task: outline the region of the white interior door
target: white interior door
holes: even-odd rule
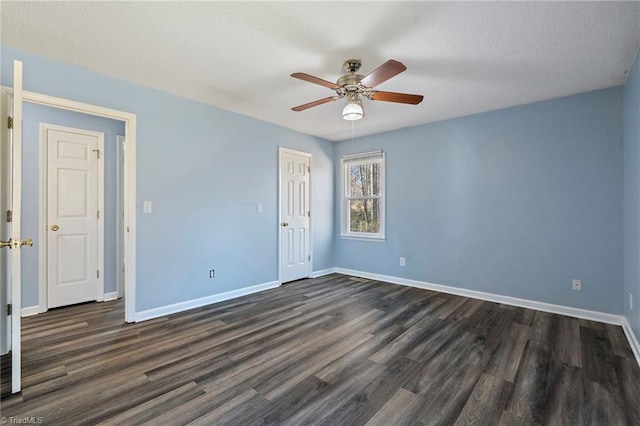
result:
[[[310,232],[310,218],[311,214],[310,199],[311,154],[299,152],[281,148],[279,158],[280,179],[280,281],[284,283],[298,279],[310,277],[311,273]]]
[[[3,324],[10,324],[9,329],[5,329],[2,334],[5,339],[3,351],[11,351],[11,393],[18,393],[21,389],[21,325],[20,321],[21,301],[21,279],[20,275],[21,259],[21,247],[30,242],[21,240],[21,176],[22,154],[22,62],[14,60],[14,71],[13,94],[12,100],[8,101],[8,95],[3,92],[2,101],[2,132],[3,146],[0,161],[2,168],[2,212],[4,225],[0,227],[2,240],[0,244],[2,248],[2,264],[3,298],[7,305],[2,305]],[[11,126],[9,126],[9,106],[11,110]],[[6,323],[4,319],[4,315],[8,316]]]
[[[102,299],[103,291],[99,265],[99,250],[101,243],[99,236],[99,226],[101,222],[100,204],[102,177],[101,154],[104,136],[100,133],[71,129],[62,130],[56,126],[45,129],[47,156],[47,303],[49,308]]]

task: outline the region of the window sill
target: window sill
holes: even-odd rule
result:
[[[386,241],[386,238],[383,236],[361,236],[346,234],[342,234],[340,235],[341,239],[351,240],[362,241],[375,242],[379,242],[381,243]]]

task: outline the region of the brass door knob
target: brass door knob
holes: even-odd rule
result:
[[[282,222],[282,224],[280,224],[284,227],[287,227],[289,224],[286,222]]]
[[[21,240],[20,242],[20,246],[24,246],[27,245],[31,247],[32,245],[33,247],[33,240],[31,239],[27,239],[29,240]]]
[[[12,243],[12,241],[10,240],[8,241],[0,241],[0,248],[9,247],[11,247]]]
[[[54,231],[54,232],[59,230],[59,226],[54,224],[55,225],[52,225],[50,229],[53,231]]]

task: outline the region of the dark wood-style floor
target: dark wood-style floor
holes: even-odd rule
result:
[[[138,324],[123,324],[123,304],[119,302],[80,305],[49,312],[23,320],[23,392],[2,401],[2,417],[41,416],[47,424],[201,424],[255,425],[268,424],[325,424],[340,425],[459,424],[640,425],[640,370],[620,327],[341,275],[294,282],[277,289]]]
[[[12,371],[11,366],[11,352],[7,353],[7,354],[0,356],[0,396],[2,397],[6,396],[10,394],[12,389],[11,386],[11,375]],[[1,409],[1,402],[0,407]]]

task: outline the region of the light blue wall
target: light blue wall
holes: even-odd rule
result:
[[[105,133],[104,147],[105,197],[104,205],[105,241],[105,266],[104,275],[105,293],[117,291],[116,238],[117,233],[116,224],[117,219],[116,202],[117,189],[116,184],[116,135],[124,135],[124,123],[107,119],[33,104],[25,103],[23,114],[23,180],[22,189],[23,211],[22,234],[34,239],[34,248],[40,245],[38,230],[39,210],[39,153],[40,123],[53,124]],[[34,306],[39,304],[38,283],[38,270],[32,266],[38,263],[38,249],[23,250],[22,279],[22,307]]]
[[[277,280],[277,146],[312,152],[314,164],[313,195],[313,233],[314,271],[337,266],[612,313],[623,313],[622,150],[622,88],[615,88],[417,127],[336,144],[108,76],[2,46],[2,84],[11,85],[13,59],[23,60],[25,89],[136,113],[138,118],[137,185],[137,312],[266,282]],[[387,153],[387,242],[371,243],[339,239],[338,209],[333,207],[340,201],[337,166],[343,154],[382,149]],[[570,291],[571,278],[583,279],[583,292]],[[153,214],[142,214],[142,200],[153,201]],[[398,267],[399,256],[407,257],[407,267]],[[216,268],[216,279],[207,278],[210,268]],[[264,213],[256,213],[256,203],[263,203]]]
[[[625,314],[634,331],[635,335],[640,337],[640,201],[640,53],[637,53],[633,67],[624,87],[624,225],[624,295]],[[634,294],[634,309],[630,310],[628,302],[629,292]]]
[[[277,163],[279,146],[310,152],[313,156],[312,206],[314,213],[312,227],[314,271],[333,267],[332,249],[333,221],[333,143],[295,132],[281,127],[36,55],[2,46],[2,84],[12,86],[12,60],[18,59],[24,62],[24,88],[28,90],[130,112],[137,114],[137,276],[136,311],[142,311],[272,281],[278,280]],[[142,214],[142,200],[153,201],[153,214]],[[256,203],[263,203],[263,214],[256,213]],[[216,279],[209,279],[210,268],[216,268]]]
[[[336,214],[335,265],[340,267],[611,313],[622,313],[622,89],[618,87],[386,133],[337,144],[335,151],[336,165],[343,155],[380,149],[386,152],[386,242],[365,242],[339,238],[339,218]],[[582,279],[582,292],[571,291],[572,278]],[[336,204],[340,202],[339,167],[336,167]],[[406,257],[406,267],[399,267],[400,256]]]

